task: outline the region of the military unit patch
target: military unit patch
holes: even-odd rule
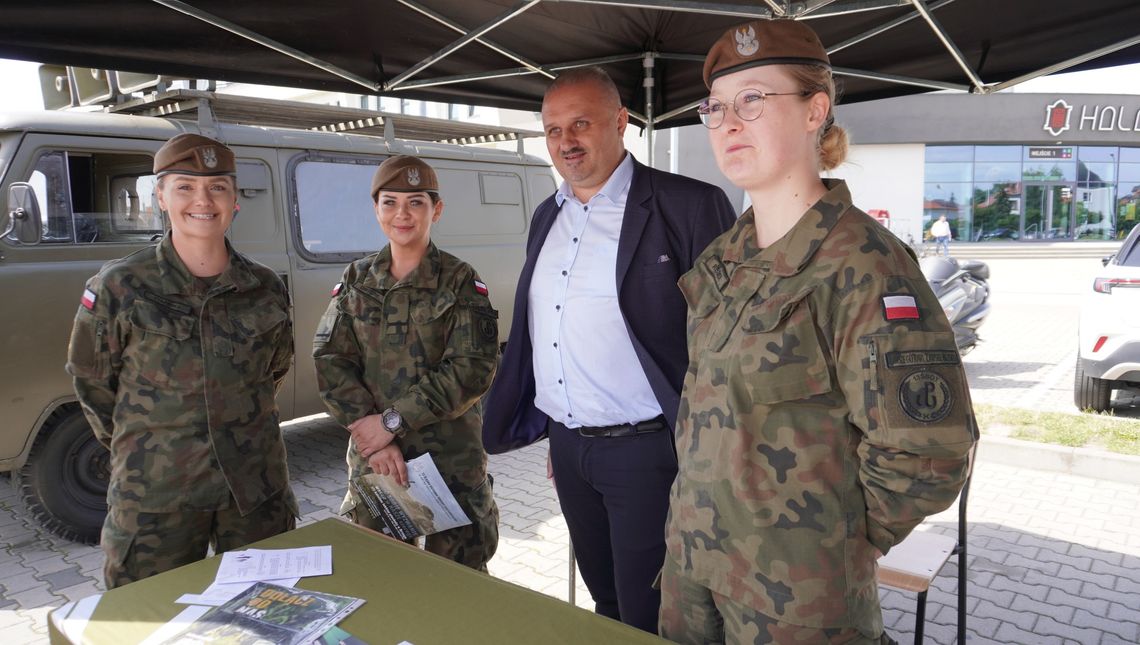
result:
[[[947,417],[952,409],[953,399],[948,382],[939,374],[933,371],[921,370],[910,374],[903,379],[899,388],[899,398],[902,409],[910,418],[923,423],[935,423]]]
[[[481,295],[487,296],[489,292],[486,284],[478,280],[474,280],[474,285],[477,292]]]
[[[883,299],[884,315],[886,320],[890,321],[903,320],[918,320],[920,317],[915,298],[909,295],[885,295]]]
[[[484,339],[492,340],[497,338],[498,330],[496,322],[493,318],[480,316],[478,324],[480,333]]]
[[[336,297],[341,291],[343,286],[343,282],[339,282],[334,285],[331,291],[331,297]]]
[[[82,305],[89,310],[93,310],[95,305],[96,299],[97,298],[96,294],[89,289],[85,289],[81,301]]]

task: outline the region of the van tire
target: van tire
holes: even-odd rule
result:
[[[109,451],[97,441],[78,405],[68,404],[53,412],[37,435],[27,462],[16,474],[15,483],[28,513],[48,531],[62,538],[86,544],[97,544],[107,510],[106,495],[109,476]]]
[[[1082,359],[1078,356],[1076,364],[1074,387],[1074,402],[1079,410],[1090,410],[1096,412],[1106,412],[1110,407],[1113,381],[1088,376],[1085,372]]]

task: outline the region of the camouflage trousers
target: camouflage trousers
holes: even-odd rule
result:
[[[666,556],[661,576],[661,605],[659,633],[663,638],[684,645],[724,644],[729,645],[793,644],[828,645],[895,645],[895,641],[884,632],[878,637],[869,636],[854,628],[813,628],[782,622],[734,601],[694,581],[683,573],[675,559]]]
[[[496,552],[499,538],[499,512],[493,496],[493,479],[489,474],[481,486],[472,490],[452,492],[460,506],[471,520],[471,524],[423,537],[425,550],[484,573],[488,572],[487,564]],[[383,532],[383,523],[371,517],[367,511],[358,507],[349,511],[348,516],[354,523],[379,532]],[[407,542],[414,543],[414,539]]]
[[[101,534],[101,546],[105,556],[104,579],[108,590],[206,558],[211,547],[216,555],[296,528],[297,505],[291,489],[264,502],[246,516],[241,515],[232,499],[229,508],[224,510],[153,513],[110,507]]]

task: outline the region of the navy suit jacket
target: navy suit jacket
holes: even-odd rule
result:
[[[675,425],[680,393],[688,362],[686,335],[687,304],[676,283],[710,242],[733,225],[736,215],[723,190],[711,184],[650,168],[634,160],[634,168],[619,238],[615,276],[620,310],[640,364],[671,428]],[[501,364],[484,404],[483,439],[487,452],[495,454],[523,447],[545,437],[548,416],[534,406],[535,386],[528,318],[528,297],[537,257],[560,210],[553,195],[537,206],[528,237],[526,259],[516,291],[511,329]]]

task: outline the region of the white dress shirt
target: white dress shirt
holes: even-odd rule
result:
[[[601,190],[583,205],[564,181],[555,196],[560,209],[539,254],[528,294],[529,332],[532,343],[537,408],[567,427],[598,427],[645,421],[663,413],[641,366],[618,305],[616,266],[618,243],[633,172],[632,158],[628,153]]]

